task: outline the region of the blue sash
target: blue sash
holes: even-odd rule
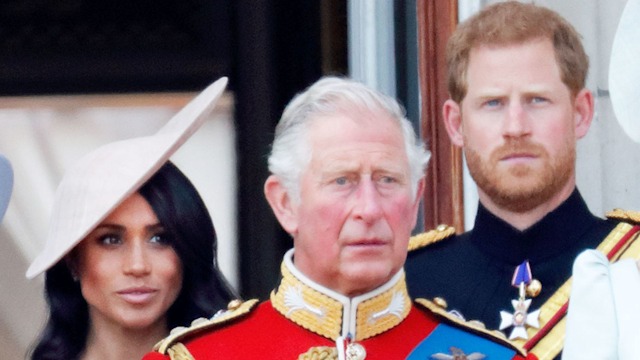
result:
[[[515,356],[516,351],[494,342],[479,336],[444,324],[439,324],[436,329],[415,348],[412,351],[407,358],[407,360],[453,359],[455,354],[465,354],[469,359],[498,360],[510,360]]]

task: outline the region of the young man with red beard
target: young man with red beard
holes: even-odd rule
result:
[[[594,112],[594,95],[584,86],[589,64],[579,35],[567,21],[551,10],[530,4],[506,2],[489,6],[459,26],[449,41],[447,49],[449,99],[443,106],[445,126],[452,142],[463,149],[470,172],[477,185],[480,202],[473,230],[453,237],[453,229],[444,227],[412,238],[411,251],[405,268],[411,297],[444,298],[450,309],[459,311],[467,320],[481,320],[489,328],[502,330],[508,338],[542,359],[558,357],[563,345],[564,321],[570,288],[571,267],[574,259],[584,249],[597,248],[615,259],[628,241],[634,239],[637,228],[625,222],[626,215],[615,214],[607,220],[592,215],[576,187],[575,174],[576,142],[587,134]]]

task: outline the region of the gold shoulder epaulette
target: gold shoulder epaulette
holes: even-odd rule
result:
[[[450,237],[455,234],[455,228],[444,224],[436,226],[436,229],[431,230],[412,236],[409,241],[408,248],[409,251],[415,250],[429,245]]]
[[[171,330],[170,335],[159,342],[154,346],[154,350],[166,356],[169,350],[176,345],[178,348],[173,350],[180,350],[184,347],[179,341],[205,330],[210,329],[213,327],[219,326],[248,313],[252,310],[259,301],[255,299],[243,302],[240,300],[232,300],[228,305],[228,309],[218,313],[209,319],[205,318],[199,318],[193,321],[189,327],[177,327]],[[182,350],[189,352],[185,349]]]
[[[414,302],[426,309],[445,322],[466,330],[477,335],[491,340],[504,346],[514,350],[523,356],[526,356],[527,352],[519,346],[509,341],[503,333],[497,330],[488,330],[482,322],[475,320],[467,321],[458,316],[451,313],[446,310],[447,305],[445,300],[441,298],[435,298],[433,302],[423,298],[418,298],[414,300]]]
[[[606,215],[607,218],[612,219],[628,222],[635,224],[640,224],[640,212],[636,211],[627,210],[619,209],[615,209],[608,212]]]

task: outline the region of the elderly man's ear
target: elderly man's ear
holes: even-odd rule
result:
[[[297,233],[298,226],[297,211],[297,206],[293,203],[289,194],[279,178],[275,175],[270,175],[266,181],[264,187],[265,196],[279,222],[286,232],[293,236]]]

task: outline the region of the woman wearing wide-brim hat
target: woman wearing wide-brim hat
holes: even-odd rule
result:
[[[188,325],[194,318],[211,316],[234,298],[233,292],[216,265],[216,237],[212,221],[202,200],[191,183],[168,159],[200,126],[224,90],[227,80],[222,78],[203,91],[154,135],[110,143],[86,155],[65,174],[57,190],[45,247],[32,263],[25,274],[30,279],[46,271],[45,291],[49,309],[49,319],[30,355],[32,359],[139,359],[174,327]]]
[[[626,245],[626,254],[630,255],[611,264],[605,253],[594,250],[587,250],[580,254],[575,261],[573,268],[573,281],[568,311],[565,344],[563,355],[563,360],[584,359],[603,359],[634,360],[640,358],[640,281],[640,239],[631,238]],[[640,143],[640,103],[637,98],[640,93],[640,29],[637,22],[640,17],[640,0],[628,0],[619,23],[613,43],[609,69],[609,88],[611,101],[616,118],[627,135],[635,141]],[[640,213],[625,212],[637,222],[640,222]]]

